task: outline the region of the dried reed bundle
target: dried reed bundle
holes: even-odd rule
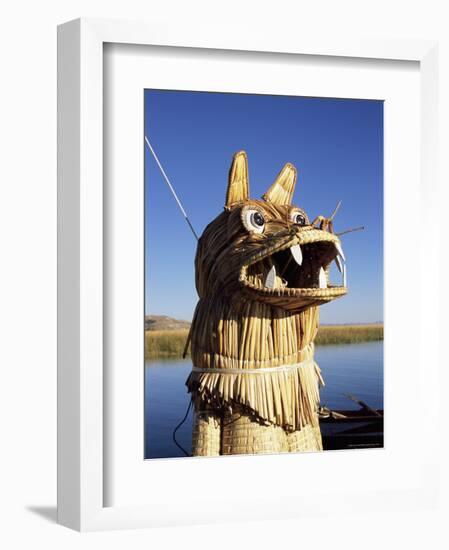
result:
[[[246,154],[242,152],[235,155],[230,172],[225,211],[208,226],[200,239],[195,262],[197,291],[200,297],[191,327],[190,339],[193,368],[186,383],[194,401],[196,414],[193,435],[193,455],[203,455],[316,450],[322,449],[317,413],[319,402],[319,385],[323,383],[319,369],[313,359],[315,339],[319,323],[318,306],[346,293],[345,286],[331,285],[329,278],[329,264],[343,255],[338,237],[331,232],[319,229],[310,224],[304,211],[291,205],[296,179],[296,169],[287,163],[261,201],[250,200]]]
[[[319,400],[318,388],[319,370],[313,359],[313,341],[318,327],[318,308],[310,308],[294,316],[283,310],[255,302],[237,303],[219,299],[202,299],[192,326],[192,358],[194,367],[187,381],[188,389],[215,410],[228,409],[240,405],[263,421],[274,423],[289,431],[299,429],[309,423],[316,424],[316,411]],[[292,397],[291,387],[297,388]],[[296,332],[299,325],[299,338]]]

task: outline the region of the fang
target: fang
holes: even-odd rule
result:
[[[301,266],[302,264],[303,259],[301,247],[298,243],[290,248],[291,253],[293,257],[297,264]]]
[[[321,266],[319,273],[319,288],[327,288],[327,285],[326,274],[323,268]]]
[[[265,282],[265,286],[270,289],[274,289],[275,288],[276,276],[276,270],[274,264],[268,273]]]

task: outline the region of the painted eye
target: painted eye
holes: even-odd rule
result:
[[[306,221],[304,216],[301,214],[296,214],[294,217],[294,223],[300,225],[305,225]]]
[[[259,227],[263,227],[265,223],[264,217],[263,216],[260,212],[256,211],[251,216],[251,223],[255,226]]]
[[[265,219],[263,215],[259,210],[255,209],[247,209],[242,212],[242,219],[245,227],[248,231],[258,233],[263,233],[265,225]]]
[[[292,222],[297,225],[302,226],[306,225],[307,221],[306,216],[302,213],[297,211],[292,213],[291,218]]]

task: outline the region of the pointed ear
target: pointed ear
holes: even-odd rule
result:
[[[286,163],[274,182],[262,198],[267,201],[279,205],[291,205],[293,194],[295,189],[297,178],[297,172],[295,167],[291,163]]]
[[[230,169],[226,199],[226,207],[229,207],[235,203],[249,199],[249,189],[248,166],[247,156],[245,151],[240,151],[234,155],[232,164]]]

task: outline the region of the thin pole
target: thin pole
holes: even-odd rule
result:
[[[337,204],[332,214],[329,219],[332,220],[334,220],[333,219],[337,213],[342,203],[341,199]]]
[[[359,226],[359,227],[348,229],[344,231],[336,233],[337,236],[340,236],[349,233],[357,231],[360,231],[365,229],[364,226]]]
[[[176,201],[182,213],[194,236],[198,240],[199,238],[194,229],[173,187],[158,158],[146,135],[145,140],[147,146],[149,150],[153,156],[157,164],[164,179]]]

